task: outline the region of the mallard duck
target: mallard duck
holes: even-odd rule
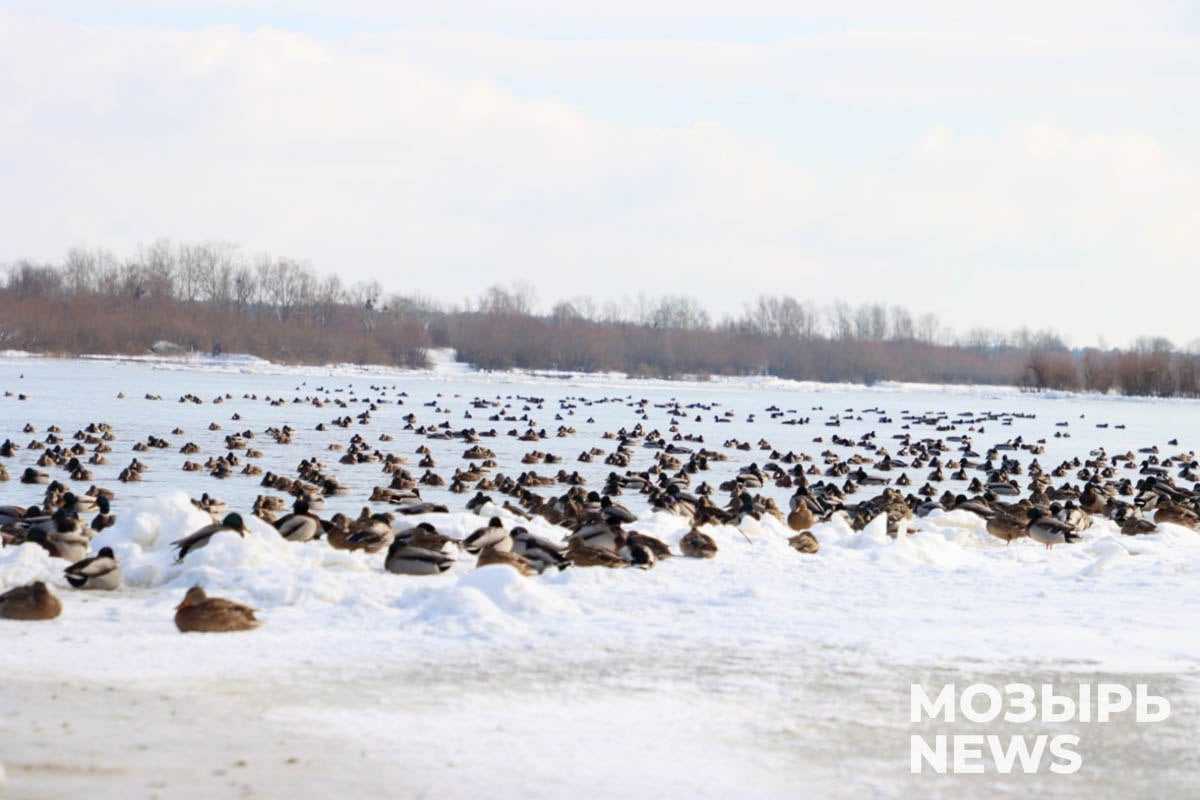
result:
[[[32,467],[27,467],[21,474],[20,482],[26,484],[48,484],[50,479],[48,474],[37,470]]]
[[[206,546],[214,535],[224,531],[235,532],[240,536],[244,537],[248,530],[239,513],[231,512],[219,523],[214,523],[205,526],[184,538],[172,542],[173,546],[177,547],[179,551],[175,563],[181,562],[189,552],[193,552]]]
[[[597,567],[620,568],[629,566],[629,562],[613,551],[589,545],[580,539],[570,539],[566,555],[572,565],[579,567]]]
[[[455,561],[455,557],[440,550],[411,545],[407,540],[397,538],[390,546],[384,564],[388,571],[396,574],[413,575],[433,575],[448,571]]]
[[[1200,515],[1185,506],[1164,498],[1158,501],[1154,511],[1154,520],[1155,524],[1168,523],[1175,524],[1195,530],[1200,526]]]
[[[0,595],[0,618],[29,621],[54,619],[60,615],[62,608],[61,601],[49,591],[44,582],[38,581],[32,584],[11,589]]]
[[[349,533],[345,540],[346,549],[355,550],[363,550],[369,553],[375,553],[390,547],[395,539],[395,531],[391,525],[391,517],[385,513],[371,513],[366,516],[362,516],[350,523]]]
[[[806,530],[794,536],[789,538],[788,542],[791,547],[801,553],[810,554],[814,554],[818,552],[820,546],[819,542],[811,532]]]
[[[485,505],[489,503],[494,503],[493,499],[479,490],[474,497],[467,501],[466,508],[469,511],[477,512]]]
[[[528,576],[539,574],[540,570],[537,564],[530,559],[510,551],[498,550],[494,547],[489,546],[484,548],[480,553],[476,564],[476,568],[498,564],[504,564],[512,567],[523,575]]]
[[[89,527],[95,532],[99,532],[114,525],[116,521],[116,516],[110,513],[110,501],[107,496],[101,495],[97,497],[97,506],[98,512],[95,517],[91,520]]]
[[[182,602],[176,608],[175,623],[180,632],[229,632],[250,630],[258,627],[262,622],[255,617],[255,610],[247,606],[221,598],[209,598],[204,589],[199,586],[193,586],[187,592]]]
[[[211,496],[206,492],[198,499],[191,499],[192,504],[197,508],[211,514],[216,522],[227,509],[227,505],[225,501]]]
[[[1087,529],[1091,526],[1092,522],[1091,516],[1080,508],[1076,506],[1073,501],[1068,500],[1060,510],[1055,515],[1056,518],[1069,525],[1077,532],[1081,532]]]
[[[649,569],[656,565],[658,559],[654,550],[635,535],[622,537],[617,554],[631,566],[643,569]]]
[[[679,545],[681,553],[686,557],[710,559],[715,557],[718,551],[717,544],[713,538],[693,527],[680,541]]]
[[[988,533],[1010,544],[1014,540],[1028,536],[1028,520],[1006,512],[996,510],[993,515],[985,522]]]
[[[624,536],[622,546],[631,544],[637,547],[643,547],[649,550],[653,554],[656,559],[669,558],[674,555],[666,543],[654,537],[635,531],[629,531]]]
[[[79,520],[70,516],[64,509],[58,509],[51,518],[43,520],[30,526],[26,535],[26,540],[40,545],[48,551],[52,557],[62,558],[72,563],[87,558],[90,541],[89,532]]]
[[[790,510],[786,520],[790,529],[799,532],[809,530],[817,521],[806,490],[803,486],[789,501]]]
[[[77,495],[67,490],[62,496],[59,506],[69,512],[77,515],[88,514],[98,509],[98,498],[87,494],[81,495]]]
[[[448,507],[442,504],[427,502],[420,502],[411,504],[398,506],[395,510],[399,514],[408,516],[415,515],[437,513],[449,513]]]
[[[614,502],[607,494],[598,499],[600,506],[600,514],[605,521],[615,525],[630,524],[636,521],[637,517],[624,505]],[[589,502],[598,493],[590,492],[588,498]]]
[[[402,541],[408,545],[452,554],[461,548],[461,543],[452,537],[441,533],[429,522],[422,522],[415,526],[400,531],[395,534],[395,540],[398,542]]]
[[[477,554],[483,550],[490,547],[502,552],[510,552],[513,548],[513,542],[509,533],[504,529],[503,524],[499,517],[492,517],[486,526],[477,529],[463,540],[463,547],[468,553]]]
[[[272,523],[283,538],[290,541],[301,542],[309,541],[319,537],[322,531],[322,525],[320,519],[310,512],[308,503],[302,498],[297,498],[293,505],[293,511]]]
[[[589,546],[606,549],[615,553],[618,546],[618,541],[625,535],[619,524],[610,523],[606,521],[594,521],[579,526],[568,538],[568,543],[578,541]]]
[[[1122,534],[1131,536],[1155,533],[1158,527],[1155,523],[1139,515],[1130,514],[1120,521],[1120,530]]]
[[[513,552],[526,558],[538,565],[541,570],[553,565],[562,570],[571,564],[563,554],[562,548],[549,540],[535,535],[522,526],[518,526],[513,528],[510,534],[513,544]]]
[[[120,567],[111,548],[103,547],[95,557],[86,558],[67,567],[64,571],[66,579],[71,586],[78,589],[99,590],[114,590],[120,587],[122,582],[122,575]]]
[[[1046,545],[1046,549],[1051,549],[1054,544],[1071,543],[1079,541],[1082,537],[1076,532],[1072,526],[1044,513],[1041,509],[1034,508],[1029,514],[1030,520],[1027,530],[1029,535],[1033,540]]]

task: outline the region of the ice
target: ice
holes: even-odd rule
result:
[[[342,465],[328,448],[359,432],[377,447],[413,458],[416,444],[428,444],[443,475],[464,463],[462,441],[428,441],[402,430],[401,415],[500,431],[485,442],[512,475],[521,454],[536,447],[564,456],[563,464],[539,472],[580,469],[593,489],[612,468],[573,460],[605,431],[634,423],[625,399],[720,402],[714,410],[690,412],[681,428],[702,431],[713,449],[729,438],[815,454],[828,447],[831,431],[853,438],[881,426],[875,414],[853,414],[837,429],[820,425],[828,414],[883,405],[894,419],[901,410],[1013,410],[1036,416],[972,434],[978,444],[1022,435],[1046,440],[1045,466],[1103,444],[1112,453],[1180,437],[1182,451],[1196,401],[1024,394],[1005,388],[824,386],[753,377],[676,383],[566,374],[477,374],[436,352],[430,370],[404,371],[348,365],[293,369],[242,358],[62,360],[0,354],[0,387],[30,395],[0,399],[0,436],[25,445],[57,422],[66,437],[93,420],[110,421],[118,437],[95,482],[115,488],[117,524],[93,541],[114,548],[127,585],[114,593],[79,593],[66,586],[61,563],[33,544],[0,549],[0,590],[44,579],[65,605],[56,622],[0,624],[0,668],[12,690],[0,701],[38,721],[62,713],[73,725],[64,740],[81,763],[119,762],[125,772],[92,781],[91,796],[138,796],[143,769],[173,781],[163,796],[220,796],[211,776],[243,757],[269,796],[328,796],[335,778],[365,795],[560,796],[586,778],[597,796],[980,795],[1021,791],[996,777],[974,784],[920,785],[907,774],[907,684],[931,676],[1007,680],[1083,675],[1161,683],[1181,710],[1168,734],[1089,733],[1106,755],[1088,754],[1086,783],[1064,783],[1060,795],[1137,793],[1129,752],[1155,759],[1158,794],[1185,794],[1196,727],[1200,534],[1169,523],[1136,538],[1097,518],[1080,544],[1047,549],[1026,539],[1005,545],[968,511],[939,512],[911,521],[914,533],[890,536],[883,516],[856,532],[839,516],[813,527],[820,551],[799,555],[786,542],[793,532],[773,517],[702,528],[720,547],[715,560],[665,559],[652,570],[569,569],[528,578],[501,564],[477,570],[465,553],[445,575],[396,576],[383,569],[384,555],[335,551],[322,541],[292,544],[246,512],[263,489],[257,478],[181,472],[181,444],[195,440],[203,458],[222,452],[224,434],[251,429],[263,468],[291,475],[301,457],[320,457],[350,490],[319,513],[358,515],[371,486],[388,481],[377,464]],[[180,636],[172,623],[175,604],[193,584],[256,608],[264,626],[246,634]],[[467,514],[464,495],[422,488],[424,498],[449,505],[453,513],[406,518],[461,538],[493,516],[559,541],[567,530],[493,506]],[[545,396],[538,421],[552,436],[534,446],[504,435],[516,422],[489,422],[470,399]],[[177,564],[173,543],[212,520],[190,502],[204,490],[221,497],[248,522],[246,537],[224,532]],[[358,401],[406,390],[405,405],[380,404],[369,424],[318,431],[316,425],[367,406],[270,405],[264,398],[315,394],[318,385]],[[674,514],[650,511],[632,491],[620,497],[639,517],[632,527],[677,548],[691,524]],[[48,757],[22,740],[4,753],[10,788]],[[767,461],[767,452],[736,452],[695,479],[717,484],[750,460]],[[621,397],[553,421],[558,397]],[[42,490],[13,481],[0,485],[2,503],[39,503]],[[814,418],[809,426],[785,427],[762,412],[770,404]],[[117,484],[114,474],[135,455],[150,467],[141,483]],[[171,727],[180,717],[193,721],[205,748],[186,748]],[[91,754],[110,733],[149,749]],[[132,445],[152,433],[170,439],[170,449],[133,454]],[[286,423],[297,431],[293,445],[274,445],[262,431]],[[26,447],[7,463],[11,472],[38,455]],[[648,426],[666,430],[671,421],[651,405]],[[183,781],[170,771],[190,758],[199,766]],[[787,491],[768,486],[762,491],[786,508]],[[47,780],[42,796],[61,796],[64,783]],[[575,426],[576,436],[553,438],[558,423]],[[635,469],[645,469],[654,454],[638,451]],[[732,423],[712,422],[724,410],[736,411]],[[1071,439],[1053,438],[1065,419]],[[176,402],[191,391],[205,404]]]

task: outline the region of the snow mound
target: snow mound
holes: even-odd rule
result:
[[[580,608],[571,600],[542,585],[537,578],[525,578],[510,566],[497,564],[476,569],[461,576],[453,586],[436,592],[418,608],[416,617],[417,621],[446,626],[454,632],[487,635],[500,632],[511,634],[527,630],[523,622],[546,616],[571,616],[580,614]]]

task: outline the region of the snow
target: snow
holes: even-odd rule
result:
[[[913,681],[1114,680],[1152,683],[1179,712],[1152,730],[1088,729],[1083,749],[1087,769],[1069,782],[1036,785],[1041,796],[1196,793],[1199,676],[1200,534],[1171,524],[1133,538],[1098,518],[1078,545],[1046,549],[1025,539],[1006,547],[968,512],[935,513],[914,521],[915,534],[892,539],[881,516],[856,533],[839,517],[814,527],[820,552],[801,556],[786,544],[792,532],[773,518],[705,528],[720,547],[715,560],[665,559],[652,570],[569,569],[528,578],[500,564],[478,569],[466,554],[442,576],[397,576],[383,570],[383,554],[337,552],[323,542],[289,543],[247,513],[248,535],[223,533],[178,564],[171,543],[210,521],[188,499],[208,490],[243,512],[263,489],[255,478],[216,479],[179,470],[183,441],[201,444],[201,459],[220,451],[225,433],[253,429],[262,467],[292,475],[299,459],[316,455],[352,491],[320,512],[356,515],[372,485],[387,482],[377,464],[341,465],[327,445],[388,432],[395,440],[377,445],[412,458],[417,444],[428,444],[443,475],[462,462],[462,441],[428,441],[401,430],[400,416],[499,429],[490,446],[507,473],[528,449],[553,450],[594,485],[612,468],[573,460],[603,432],[636,421],[626,402],[596,404],[555,422],[556,399],[573,396],[720,402],[680,426],[703,431],[710,449],[733,437],[816,454],[831,446],[829,436],[893,431],[873,414],[844,415],[841,428],[822,427],[827,415],[882,405],[898,420],[901,410],[1012,410],[1035,415],[973,434],[975,442],[1046,438],[1045,466],[1103,444],[1113,453],[1185,434],[1193,402],[1033,396],[996,389],[942,391],[916,387],[811,387],[766,379],[676,384],[622,380],[616,376],[556,378],[469,373],[440,353],[431,370],[408,373],[276,368],[249,363],[63,360],[0,356],[0,387],[31,396],[0,398],[0,434],[24,445],[57,421],[66,436],[93,419],[111,421],[119,438],[95,481],[117,490],[117,525],[95,537],[93,548],[113,547],[127,586],[111,594],[68,589],[60,563],[33,544],[0,549],[0,590],[45,579],[65,604],[56,621],[0,625],[0,667],[11,690],[0,694],[0,714],[43,731],[5,748],[8,786],[23,797],[61,797],[87,766],[90,796],[135,797],[153,783],[165,797],[274,796],[318,797],[341,791],[378,796],[526,796],[687,797],[986,795],[1029,790],[1011,775],[932,783],[908,774],[908,686]],[[193,584],[256,608],[264,626],[248,634],[180,636],[173,626],[174,605]],[[539,426],[574,425],[579,434],[532,445],[502,435],[519,424],[462,416],[475,396],[545,396]],[[567,533],[539,518],[527,523],[492,505],[475,514],[462,511],[466,496],[422,488],[425,499],[449,504],[452,514],[411,517],[462,537],[494,515],[549,539]],[[380,404],[369,425],[318,432],[315,424],[366,409],[365,403],[271,406],[265,398],[313,395],[320,385],[348,401],[408,393],[403,405]],[[641,531],[676,546],[689,525],[625,495]],[[732,454],[702,477],[714,485],[743,464],[770,455],[756,449]],[[0,483],[0,504],[37,502],[42,487]],[[151,467],[142,483],[117,484],[112,476],[134,455]],[[771,404],[814,418],[789,429],[763,412]],[[261,431],[286,422],[298,430],[294,445],[274,445]],[[170,449],[132,454],[131,445],[151,434],[168,437]],[[671,420],[651,404],[645,426],[665,431]],[[25,448],[7,464],[14,475],[37,455]],[[90,749],[109,736],[128,744],[103,754]],[[203,405],[174,402],[188,391],[207,399]],[[727,409],[737,412],[730,424],[712,422]],[[1072,439],[1053,439],[1065,419]],[[654,456],[639,449],[637,469]],[[783,504],[787,491],[764,489]]]

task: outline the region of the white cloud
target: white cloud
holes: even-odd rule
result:
[[[1170,292],[1154,319],[1131,318],[1114,286],[1131,277],[1186,285],[1200,247],[1195,151],[1169,146],[1173,133],[1144,120],[1071,114],[1077,95],[1107,96],[1089,75],[1110,73],[1124,59],[1135,61],[1109,97],[1162,93],[1164,81],[1146,83],[1152,64],[1195,64],[1189,39],[1159,32],[1050,35],[848,32],[794,36],[777,42],[559,41],[450,30],[318,38],[268,27],[177,29],[100,27],[0,14],[0,165],[8,186],[0,196],[0,257],[58,258],[72,244],[97,244],[125,252],[156,237],[223,238],[304,258],[351,280],[378,276],[387,287],[454,299],[521,277],[534,281],[544,302],[585,293],[608,298],[647,292],[688,292],[721,311],[736,311],[755,293],[783,292],[813,299],[898,302],[937,312],[956,327],[1053,324],[1085,343],[1101,332],[1112,342],[1150,331],[1192,340],[1188,291]],[[840,152],[836,140],[798,152],[782,137],[740,131],[742,106],[693,103],[687,123],[669,128],[592,111],[586,99],[592,81],[634,81],[638,78],[693,92],[715,83],[751,94],[767,82],[793,93],[792,108],[754,108],[759,113],[804,114],[806,102],[839,100],[869,114],[880,151]],[[540,78],[571,87],[570,99],[517,90],[507,79]],[[1026,63],[1053,56],[1071,66],[1044,77]],[[1167,80],[1196,89],[1197,71],[1180,70]],[[351,13],[390,15],[384,4],[359,3]],[[1023,91],[1063,105],[1012,103]]]

